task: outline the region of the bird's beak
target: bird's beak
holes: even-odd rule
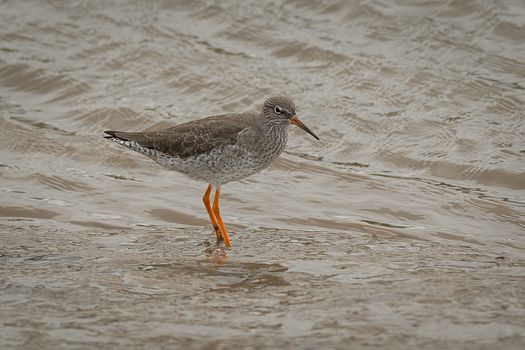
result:
[[[290,124],[293,124],[299,127],[311,135],[318,140],[320,140],[318,136],[313,133],[304,123],[302,123],[296,115],[293,115],[290,119]]]

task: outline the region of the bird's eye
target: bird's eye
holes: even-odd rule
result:
[[[278,106],[275,106],[274,108],[274,112],[277,114],[281,114],[282,110],[282,108]]]

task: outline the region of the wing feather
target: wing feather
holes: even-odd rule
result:
[[[256,117],[256,115],[246,114],[231,114],[227,115],[215,116],[192,121],[159,131],[141,132],[105,131],[107,138],[115,138],[123,140],[136,142],[142,146],[170,155],[185,158],[202,154],[210,151],[214,148],[237,144],[238,134],[243,130],[249,127],[251,119]]]

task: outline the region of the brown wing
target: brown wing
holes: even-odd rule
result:
[[[134,141],[142,146],[159,151],[166,154],[177,156],[184,158],[197,155],[208,152],[213,149],[218,147],[235,144],[239,132],[250,126],[251,122],[257,115],[247,114],[231,114],[205,118],[178,125],[164,130],[148,132],[137,132],[105,131],[107,138],[116,138],[129,141]]]

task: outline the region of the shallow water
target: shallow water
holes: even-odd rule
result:
[[[147,2],[9,1],[0,2],[0,190],[1,244],[0,344],[21,348],[150,345],[223,348],[240,344],[246,347],[324,346],[397,347],[491,346],[522,347],[525,342],[525,277],[525,4],[521,1],[386,1],[278,2],[262,5],[258,2],[154,1]],[[230,251],[215,245],[201,198],[206,186],[162,169],[148,159],[101,139],[103,129],[139,130],[173,125],[207,115],[258,109],[266,97],[283,93],[295,99],[300,117],[321,139],[320,143],[300,130],[292,130],[286,151],[272,167],[253,177],[224,186],[221,207],[234,245]]]

